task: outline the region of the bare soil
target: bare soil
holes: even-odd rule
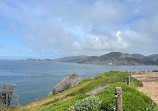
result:
[[[142,81],[143,85],[143,87],[138,87],[137,89],[142,92],[146,94],[150,97],[151,97],[151,99],[155,101],[156,104],[158,104],[158,73],[156,72],[152,73],[150,73],[138,75],[132,75],[132,76],[141,81]]]

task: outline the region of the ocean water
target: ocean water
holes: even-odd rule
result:
[[[13,93],[19,95],[19,105],[25,104],[47,97],[48,93],[53,89],[55,85],[59,82],[65,77],[69,75],[69,74],[76,73],[80,74],[81,78],[81,80],[85,78],[90,78],[94,76],[95,75],[113,70],[123,71],[128,70],[134,71],[135,70],[135,66],[115,65],[97,65],[81,64],[73,63],[53,62],[39,62],[17,61],[1,60],[0,63],[0,86],[4,84],[4,83],[8,84],[12,84],[12,83],[16,84],[16,86]],[[157,69],[158,69],[157,65],[145,65],[141,66],[136,66],[136,70],[139,71],[144,71],[142,70],[151,71]]]

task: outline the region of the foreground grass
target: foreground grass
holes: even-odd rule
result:
[[[8,111],[68,111],[71,106],[73,106],[79,101],[89,96],[91,96],[89,92],[96,90],[98,87],[102,87],[107,85],[111,86],[110,87],[96,94],[95,96],[99,97],[102,102],[102,106],[100,110],[112,111],[111,110],[115,101],[115,94],[114,96],[115,91],[115,87],[122,87],[123,91],[122,93],[123,95],[123,109],[127,111],[157,111],[157,107],[156,105],[149,97],[142,93],[136,90],[135,87],[140,87],[144,85],[139,81],[132,77],[131,78],[131,86],[127,86],[126,84],[127,74],[123,72],[116,71],[112,71],[110,72],[101,74],[96,76],[91,79],[89,78],[82,81],[80,83],[73,87],[63,92],[50,97],[45,98],[35,102],[29,104],[23,105],[19,107],[13,108],[8,109]]]

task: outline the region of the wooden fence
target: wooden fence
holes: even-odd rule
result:
[[[116,87],[115,90],[115,99],[116,97],[114,105],[112,109],[112,111],[114,111],[116,105],[116,111],[123,111],[122,100],[122,88],[120,87]],[[127,77],[127,85],[130,85],[130,81],[131,73],[129,72],[127,72],[128,76]]]

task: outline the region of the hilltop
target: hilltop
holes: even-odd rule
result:
[[[154,54],[149,56],[145,56],[140,54],[130,54],[119,52],[113,52],[99,56],[88,56],[84,55],[78,56],[72,56],[66,57],[55,59],[42,59],[44,60],[36,59],[31,59],[19,60],[22,61],[49,61],[66,62],[72,62],[84,64],[95,64],[112,65],[158,65],[158,54]]]
[[[35,102],[24,105],[15,108],[11,108],[7,110],[10,111],[76,111],[74,110],[70,110],[70,108],[75,107],[73,106],[83,108],[85,107],[84,103],[86,104],[86,107],[93,108],[97,106],[100,108],[96,111],[101,111],[105,110],[107,111],[111,111],[113,106],[115,102],[115,87],[122,87],[123,107],[124,111],[126,110],[129,111],[158,111],[157,106],[151,98],[140,92],[135,89],[137,87],[142,87],[143,85],[140,81],[132,77],[131,78],[131,84],[130,86],[126,85],[126,80],[128,75],[124,72],[115,71],[111,71],[109,72],[94,76],[93,78],[89,78],[85,79],[78,84],[67,90],[52,96],[44,98]]]
[[[158,65],[158,54],[150,55],[151,56],[146,56],[139,54],[130,54],[119,52],[113,52],[99,56],[83,56],[67,57],[61,58],[53,60],[53,61],[66,62],[73,62],[85,64],[96,64],[113,65]]]

